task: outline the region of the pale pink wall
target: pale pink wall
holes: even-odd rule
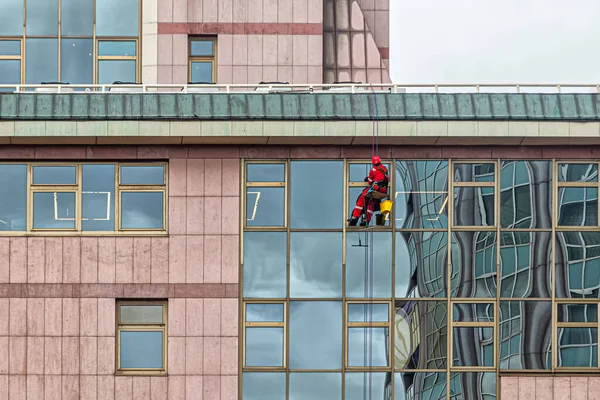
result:
[[[556,377],[549,376],[547,377],[501,377],[501,400],[528,400],[532,399],[545,400],[600,400],[600,377],[570,377],[566,376]]]
[[[87,399],[102,400],[185,400],[237,400],[238,383],[239,164],[238,151],[208,149],[201,147],[74,147],[42,147],[25,146],[0,152],[0,158],[18,159],[101,160],[169,159],[169,237],[0,237],[0,399],[65,400]],[[115,298],[168,298],[168,377],[135,377],[115,376]]]

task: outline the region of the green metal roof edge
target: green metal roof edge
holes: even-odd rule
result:
[[[0,120],[262,120],[328,120],[371,120],[375,113],[380,120],[482,120],[581,121],[600,121],[599,94],[399,94],[379,93],[373,98],[370,93],[349,94],[339,93],[324,93],[320,94],[300,93],[267,94],[251,93],[210,94],[156,93],[112,94],[108,93],[64,94],[32,93],[2,93],[0,97]]]

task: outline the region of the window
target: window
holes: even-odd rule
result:
[[[166,373],[167,365],[166,359],[167,351],[167,301],[117,301],[117,336],[116,340],[117,358],[117,372],[121,374],[131,374]]]
[[[284,368],[286,360],[284,351],[286,338],[285,327],[285,308],[283,303],[246,303],[244,311],[245,321],[244,334],[246,346],[244,348],[244,366],[249,367],[279,367]]]
[[[565,163],[557,165],[558,173],[558,226],[580,226],[578,227],[598,226],[598,164]]]
[[[347,303],[347,347],[346,356],[347,368],[357,369],[364,368],[369,369],[372,367],[387,367],[391,365],[391,357],[389,341],[390,340],[389,329],[390,311],[391,305],[387,303],[374,302],[374,303],[353,303]]]
[[[34,163],[30,164],[0,164],[0,231],[23,232],[31,234],[55,231],[78,234],[85,233],[141,231],[160,233],[166,231],[166,181],[167,167],[166,163],[149,164],[73,163]]]
[[[0,8],[2,12],[0,19],[0,84],[39,84],[43,82],[60,82],[74,84],[111,84],[115,81],[137,82],[139,75],[140,0],[0,0]]]
[[[559,347],[557,367],[562,368],[587,368],[598,367],[599,363],[598,358],[598,314],[599,310],[598,303],[582,303],[561,303],[557,304],[558,309],[557,338],[557,346]]]
[[[189,41],[189,47],[188,51],[189,57],[189,82],[194,83],[212,83],[216,82],[216,38],[212,37],[191,37]]]
[[[492,303],[461,303],[453,302],[452,357],[452,366],[457,367],[482,368],[495,368],[496,362],[496,350],[494,332],[495,328],[494,319],[494,311],[495,305]]]

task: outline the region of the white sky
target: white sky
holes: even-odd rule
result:
[[[538,83],[600,83],[600,0],[390,0],[390,56],[391,78],[394,83]]]

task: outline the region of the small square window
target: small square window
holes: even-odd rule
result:
[[[208,57],[213,56],[214,52],[214,43],[212,39],[206,39],[192,39],[190,43],[190,56],[195,57],[193,56],[198,56],[202,57],[207,55]]]
[[[166,345],[167,341],[166,334],[166,302],[117,302],[117,367],[118,373],[130,374],[151,372],[166,373]]]

